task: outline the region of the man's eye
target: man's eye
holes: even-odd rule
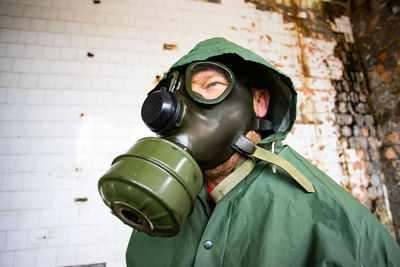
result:
[[[223,86],[223,84],[219,82],[213,82],[209,84],[205,87],[207,88],[219,86]]]
[[[200,95],[204,99],[215,99],[222,95],[229,85],[230,81],[229,77],[222,72],[211,69],[208,69],[194,72],[191,77],[191,90],[196,93]]]

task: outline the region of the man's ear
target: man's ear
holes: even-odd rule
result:
[[[269,102],[270,100],[270,95],[268,89],[253,89],[253,103],[254,109],[256,116],[262,118],[267,114]]]

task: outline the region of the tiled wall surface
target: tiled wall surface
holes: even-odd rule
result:
[[[282,14],[257,10],[253,5],[240,0],[222,0],[220,4],[188,0],[102,0],[99,5],[90,0],[0,0],[0,266],[63,266],[106,262],[108,266],[124,266],[124,254],[131,230],[110,214],[97,193],[97,180],[108,168],[113,158],[127,150],[140,137],[151,135],[140,120],[140,108],[147,91],[152,88],[157,75],[161,75],[175,61],[201,40],[212,37],[221,36],[251,49],[265,57],[292,77],[300,93],[298,123],[288,139],[289,143],[344,186],[352,176],[345,175],[340,164],[344,159],[348,162],[361,162],[361,167],[350,170],[358,184],[367,183],[361,155],[339,144],[334,113],[335,93],[331,80],[341,78],[342,64],[334,55],[335,41],[301,37],[294,24],[284,22]],[[309,77],[305,78],[301,61],[306,61],[310,69]],[[343,19],[338,30],[345,31],[349,28],[349,20]],[[164,44],[178,45],[171,50],[165,48]]]

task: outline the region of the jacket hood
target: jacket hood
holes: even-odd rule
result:
[[[226,59],[230,59],[231,62],[241,61],[239,65],[239,72],[247,72],[251,77],[251,81],[254,82],[256,88],[268,88],[271,96],[267,115],[264,117],[273,123],[274,127],[261,142],[265,144],[277,140],[281,140],[285,139],[287,135],[293,127],[296,117],[297,94],[290,78],[277,68],[263,58],[251,51],[227,40],[219,37],[206,40],[199,43],[186,55],[177,61],[164,76],[162,80],[166,77],[171,70],[191,63],[196,61],[211,60],[221,61],[226,64]]]

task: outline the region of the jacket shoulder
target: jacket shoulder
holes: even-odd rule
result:
[[[365,265],[374,264],[380,264],[387,266],[400,264],[400,251],[399,247],[387,230],[368,209],[355,198],[340,186],[331,178],[290,147],[286,145],[279,154],[290,162],[306,177],[311,181],[315,189],[315,193],[308,194],[300,191],[302,187],[298,186],[297,194],[301,193],[307,196],[307,204],[316,209],[328,211],[321,213],[327,216],[323,221],[332,220],[331,222],[346,228],[353,233],[349,238],[354,237],[353,244],[357,246],[361,264]]]

